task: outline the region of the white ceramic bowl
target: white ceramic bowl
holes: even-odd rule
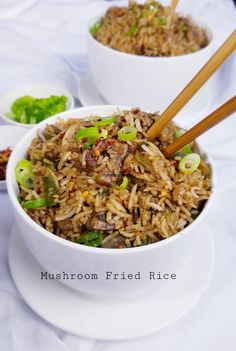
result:
[[[74,106],[74,100],[72,96],[67,89],[61,86],[57,85],[48,84],[40,83],[35,83],[33,84],[26,84],[18,87],[9,91],[4,95],[0,97],[0,114],[3,119],[8,123],[18,126],[23,126],[27,128],[32,128],[36,124],[25,124],[14,121],[14,119],[8,117],[7,113],[11,112],[11,107],[13,103],[16,99],[26,95],[34,96],[32,97],[37,98],[44,98],[49,97],[52,95],[62,96],[63,95],[67,97],[66,110],[71,110]]]
[[[0,126],[0,150],[4,150],[9,147],[9,148],[14,149],[19,141],[25,135],[28,130],[28,129],[22,127],[10,126],[6,126]],[[6,188],[6,180],[0,180],[0,190],[5,190]]]
[[[48,232],[37,224],[26,214],[17,200],[18,186],[15,177],[14,170],[18,161],[26,157],[27,150],[32,140],[37,134],[39,127],[42,131],[47,124],[55,123],[58,117],[65,119],[73,116],[73,118],[82,118],[94,114],[104,116],[108,116],[118,109],[114,106],[95,106],[91,107],[82,108],[60,114],[40,123],[40,124],[28,132],[13,152],[7,170],[7,184],[9,196],[12,204],[19,232],[31,252],[44,268],[47,272],[60,273],[64,272],[69,273],[94,274],[98,274],[98,279],[70,280],[63,280],[63,283],[77,290],[88,293],[101,295],[122,296],[135,295],[143,293],[162,283],[148,279],[148,272],[152,271],[156,272],[169,273],[174,272],[175,267],[181,264],[185,258],[189,245],[193,245],[199,231],[204,230],[204,222],[212,202],[213,195],[211,195],[199,217],[191,224],[180,232],[172,237],[157,243],[137,248],[117,249],[93,248],[73,243]],[[107,271],[115,273],[137,273],[139,270],[143,279],[139,280],[105,280]],[[212,165],[204,151],[199,147],[202,156]],[[214,178],[212,183],[215,184]]]
[[[206,24],[194,17],[194,21],[202,28],[205,28],[209,39],[209,43],[205,48],[193,53],[179,56],[169,57],[150,57],[127,54],[110,48],[97,41],[88,31],[87,34],[87,49],[90,66],[94,81],[100,93],[107,102],[111,104],[123,105],[136,107],[137,105],[145,110],[158,111],[162,112],[182,90],[193,77],[208,60],[212,54],[214,46],[213,34]],[[191,119],[191,112],[193,115],[197,111],[203,111],[210,102],[210,97],[209,86],[205,85],[191,100],[184,108],[185,116]],[[90,23],[89,27],[97,21],[99,16]]]

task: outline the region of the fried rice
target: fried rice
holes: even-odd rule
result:
[[[114,6],[108,9],[106,13],[99,22],[96,23],[89,29],[94,38],[106,46],[116,50],[131,54],[147,56],[176,56],[191,53],[199,50],[208,45],[208,39],[205,30],[200,28],[191,18],[181,16],[174,12],[171,7],[165,7],[156,1],[150,0],[143,4],[139,4],[130,0],[128,7],[120,7]]]
[[[176,155],[171,159],[166,159],[161,150],[173,141],[176,127],[173,123],[168,124],[157,139],[153,142],[148,141],[146,133],[151,124],[159,117],[157,113],[146,113],[137,108],[131,110],[115,112],[112,124],[98,128],[102,136],[88,144],[88,138],[76,139],[76,133],[80,130],[94,126],[95,122],[99,120],[100,116],[89,116],[85,119],[59,119],[55,124],[49,125],[34,138],[28,150],[28,156],[34,176],[33,184],[30,188],[20,185],[19,199],[21,204],[28,215],[37,223],[50,232],[65,239],[75,242],[89,231],[102,233],[102,244],[97,246],[108,248],[124,248],[150,244],[170,237],[185,228],[198,216],[210,194],[211,190],[210,168],[202,161],[201,165],[191,174],[185,174],[180,171],[179,164],[180,156]],[[24,204],[28,201],[47,197],[48,183],[53,184],[51,191],[53,199],[53,204],[31,209],[24,208]],[[117,134],[125,126],[134,127],[138,133],[133,141],[120,141]],[[126,178],[126,186],[120,186]],[[195,145],[191,145],[192,150],[196,149]]]

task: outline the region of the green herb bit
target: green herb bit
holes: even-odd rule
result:
[[[93,231],[91,231],[79,237],[76,241],[76,243],[88,246],[97,247],[102,245],[103,237],[102,233]]]
[[[91,33],[94,37],[97,33],[98,31],[102,26],[102,23],[100,22],[96,22],[92,27],[91,25],[89,32],[90,30],[90,35]]]
[[[148,238],[141,241],[141,246],[142,246],[148,245],[154,242],[150,239],[152,238]]]
[[[163,26],[167,25],[167,19],[163,17],[160,17],[158,20],[158,25]]]
[[[43,180],[45,188],[47,204],[50,207],[56,206],[57,204],[57,202],[55,200],[57,194],[58,196],[58,189],[56,185],[55,180],[51,177],[43,177]]]
[[[132,36],[136,33],[138,28],[137,27],[134,23],[133,25],[131,25],[127,33],[128,36]]]
[[[54,163],[50,163],[52,164],[48,164],[48,168],[52,171],[55,172],[56,171],[56,167]]]

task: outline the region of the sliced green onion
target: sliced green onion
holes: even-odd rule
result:
[[[24,114],[22,115],[18,118],[18,119],[20,123],[27,124],[28,122],[27,116]]]
[[[100,22],[96,22],[92,27],[91,25],[89,32],[90,30],[90,32],[93,36],[97,34],[98,30],[102,27],[102,23]]]
[[[16,167],[15,171],[17,180],[18,180],[18,177],[20,177],[26,173],[30,173],[31,171],[31,162],[28,160],[24,159],[24,160],[19,161]]]
[[[30,173],[23,175],[21,181],[21,183],[20,184],[25,187],[30,189],[34,187],[33,186],[34,178],[35,178],[33,173]]]
[[[133,36],[136,32],[138,28],[137,27],[134,23],[133,25],[131,25],[129,29],[127,34],[129,35],[127,36]]]
[[[123,190],[127,188],[128,184],[129,181],[127,176],[124,176],[122,182],[119,186],[117,184],[114,188],[118,190]]]
[[[180,150],[183,151],[184,154],[188,154],[192,153],[192,151],[189,145],[189,144],[186,145]]]
[[[186,145],[174,154],[174,157],[178,156],[179,157],[183,158],[185,155],[193,153],[192,152],[192,151],[188,143],[187,145]]]
[[[28,124],[35,124],[45,119],[50,116],[54,115],[65,110],[66,108],[67,96],[58,96],[52,95],[46,98],[35,98],[26,95],[19,98],[14,101],[11,107],[11,111],[13,115],[13,119],[21,123]]]
[[[108,131],[104,129],[103,128],[100,134],[100,138],[105,139],[108,137]]]
[[[110,125],[114,123],[115,119],[114,117],[105,117],[107,118],[102,118],[98,120],[96,120],[94,121],[94,125],[98,127],[106,126]]]
[[[36,116],[32,116],[34,115],[30,116],[29,121],[30,124],[37,124],[37,120]]]
[[[101,246],[103,240],[103,236],[102,233],[98,232],[91,231],[79,237],[76,241],[76,243],[82,244],[87,246],[98,247],[96,246]]]
[[[99,138],[99,131],[97,127],[89,127],[87,128],[83,128],[78,130],[76,134],[76,138],[78,141],[83,138],[95,139]]]
[[[87,142],[85,142],[83,147],[84,147],[85,150],[91,149],[92,145],[95,143],[96,139],[87,139]]]
[[[28,188],[32,188],[34,179],[34,175],[31,170],[31,162],[28,160],[22,160],[20,161],[19,161],[15,169],[15,173],[17,182],[21,185]]]
[[[29,209],[34,209],[42,207],[47,205],[47,201],[46,198],[37,198],[39,199],[25,201],[23,204],[23,207]]]
[[[201,159],[199,155],[200,154],[194,153],[190,153],[192,154],[185,155],[181,160],[179,163],[179,168],[182,173],[186,174],[190,174],[194,172],[198,167],[200,163]]]
[[[129,126],[125,126],[119,130],[118,133],[118,140],[126,141],[130,141],[135,139],[137,135],[138,130],[137,129],[137,128]]]

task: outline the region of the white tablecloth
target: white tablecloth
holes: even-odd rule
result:
[[[6,193],[0,192],[0,351],[95,351],[106,350],[113,351],[148,350],[153,351],[159,349],[163,351],[209,351],[234,350],[236,346],[236,276],[235,272],[236,262],[236,223],[235,219],[236,177],[236,114],[201,138],[215,162],[218,179],[218,190],[217,199],[209,215],[209,220],[214,233],[216,249],[216,260],[213,278],[207,291],[201,299],[187,315],[169,327],[148,337],[124,342],[105,342],[86,339],[67,334],[46,323],[27,306],[15,288],[10,275],[7,257],[8,240],[13,221],[10,204]],[[111,4],[105,1],[67,0],[0,0],[0,94],[16,85],[29,81],[52,81],[62,80],[76,97],[79,79],[88,69],[86,56],[85,29],[88,19]],[[236,14],[232,0],[181,0],[179,7],[191,12],[205,20],[214,28],[217,36],[216,44],[219,45],[234,28],[236,21]],[[236,63],[235,56],[226,62],[216,76],[211,109],[236,93]]]

